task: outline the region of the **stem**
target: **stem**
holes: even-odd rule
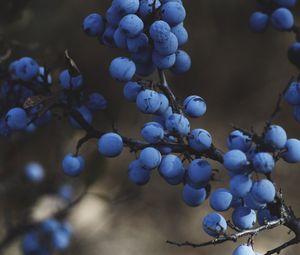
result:
[[[288,247],[299,243],[300,241],[300,240],[296,239],[298,238],[294,238],[289,241],[274,249],[267,252],[265,255],[271,255],[276,253],[279,254],[282,250],[287,248]]]
[[[163,70],[158,69],[158,73],[160,81],[160,86],[161,90],[165,93],[169,100],[171,104],[174,111],[183,115],[183,112],[180,105],[178,103],[176,98],[174,94],[168,85],[167,80],[165,74]]]

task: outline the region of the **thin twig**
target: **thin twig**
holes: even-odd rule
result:
[[[198,244],[189,242],[188,241],[181,243],[176,242],[167,240],[166,242],[169,244],[174,245],[179,247],[188,246],[195,248],[219,244],[222,243],[229,241],[235,242],[240,238],[246,236],[253,236],[262,231],[272,229],[282,225],[285,224],[285,219],[281,218],[281,219],[269,222],[266,224],[254,229],[246,230],[236,233],[229,235],[222,236],[215,239],[211,240],[210,241]]]

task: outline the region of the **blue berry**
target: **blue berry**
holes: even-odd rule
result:
[[[196,188],[201,188],[205,187],[210,180],[212,176],[212,168],[208,161],[201,159],[195,159],[189,164],[187,172],[188,181],[190,185]]]
[[[60,224],[56,219],[52,218],[49,218],[45,220],[41,223],[40,227],[41,229],[44,233],[51,233],[51,234],[55,232],[60,226]]]
[[[45,172],[43,167],[39,163],[33,162],[29,162],[25,167],[25,175],[27,179],[31,182],[35,183],[39,183],[43,180],[45,176]]]
[[[170,38],[171,29],[168,23],[164,22],[166,21],[158,20],[160,21],[155,21],[150,27],[150,35],[152,39],[156,42],[160,42],[161,43],[168,40],[169,36]]]
[[[70,234],[66,231],[65,230],[60,228],[55,231],[52,236],[52,245],[55,250],[59,251],[63,251],[67,249],[69,247],[71,239]]]
[[[178,42],[178,46],[181,47],[188,41],[188,33],[186,29],[184,27],[183,23],[181,23],[171,28],[171,32],[177,37]]]
[[[123,57],[120,57],[116,58],[111,62],[109,70],[110,71],[110,75],[116,80],[123,82],[127,82],[131,80],[133,77],[136,71],[136,68],[134,62],[127,58]]]
[[[83,29],[87,35],[92,36],[100,36],[104,32],[105,26],[105,22],[102,16],[96,13],[92,13],[85,18],[83,22]]]
[[[265,142],[270,145],[275,149],[282,149],[284,148],[287,141],[287,135],[284,129],[281,127],[277,125],[271,125],[267,130],[265,133],[264,138]]]
[[[190,117],[194,117],[195,118],[203,116],[205,113],[207,108],[205,102],[201,97],[193,95],[186,98],[183,105],[184,106],[184,110]]]
[[[177,133],[177,134],[185,136],[186,134],[187,136],[190,131],[190,124],[187,118],[180,114],[175,113],[171,115],[170,115],[166,121],[165,123],[166,127],[169,131]]]
[[[153,51],[152,58],[153,63],[154,63],[157,68],[163,70],[171,68],[175,63],[176,59],[176,55],[174,54],[169,55],[165,56],[161,55],[156,51]]]
[[[238,246],[234,251],[232,255],[256,255],[251,246],[249,246],[246,244],[241,244],[243,245]]]
[[[137,12],[139,8],[139,0],[114,0],[113,3],[113,4],[123,15],[128,14],[132,14]]]
[[[265,206],[267,205],[265,203],[261,203],[257,201],[256,200],[253,196],[251,192],[247,194],[245,198],[244,196],[244,204],[249,208],[254,209],[252,210],[257,210],[264,207]]]
[[[134,53],[138,53],[145,50],[148,46],[149,44],[149,40],[147,35],[143,33],[141,33],[135,37],[127,39],[127,45],[129,52]]]
[[[165,120],[169,118],[173,113],[173,110],[171,106],[170,106],[166,109],[167,110],[159,115]],[[164,127],[165,126],[165,122],[163,122]]]
[[[271,16],[271,23],[274,28],[279,31],[287,31],[291,29],[293,27],[294,23],[294,19],[293,15],[290,10],[289,10],[285,8],[279,8],[274,11]]]
[[[134,37],[138,35],[142,32],[144,28],[144,24],[143,22],[137,15],[133,14],[128,14],[130,15],[127,15],[121,19],[119,26],[124,33],[127,37]]]
[[[252,187],[252,180],[248,177],[250,176],[242,175],[236,175],[232,177],[230,181],[230,191],[234,196],[238,198],[242,198],[246,196],[250,191]]]
[[[266,179],[262,179],[262,180],[255,182],[252,187],[251,193],[253,197],[257,202],[262,203],[269,203],[273,201],[275,197],[276,193],[276,190],[272,182]]]
[[[27,114],[24,109],[16,107],[9,110],[6,114],[5,119],[8,127],[13,130],[21,130],[25,128],[27,124],[28,118],[27,119]]]
[[[64,157],[62,164],[63,170],[66,175],[74,177],[77,176],[82,173],[85,163],[84,164],[84,159],[80,156],[75,156],[71,154],[69,154]]]
[[[28,81],[36,77],[39,73],[39,67],[36,61],[31,58],[27,57],[23,57],[16,62],[15,67],[15,75],[20,79],[24,81]]]
[[[295,163],[300,162],[300,141],[297,139],[288,139],[286,144],[285,147],[287,151],[285,152],[284,152],[282,156],[285,161],[289,163]]]
[[[187,72],[191,67],[191,59],[189,55],[184,51],[182,50],[178,50],[176,53],[176,58],[175,63],[171,70],[173,72],[177,74],[181,74]]]
[[[184,182],[184,178],[185,174],[184,169],[179,175],[172,178],[165,178],[165,180],[168,184],[172,185],[176,185],[180,184]]]
[[[170,33],[168,39],[162,42],[154,42],[154,47],[158,54],[163,56],[167,56],[173,54],[177,51],[178,47],[178,41],[176,36],[172,33]]]
[[[275,163],[274,158],[268,153],[264,152],[260,152],[256,154],[255,155],[253,158],[253,165],[255,169],[257,172],[265,174],[270,173],[272,172],[275,165]]]
[[[114,157],[119,156],[123,149],[123,141],[121,136],[115,133],[107,133],[102,136],[101,137],[98,142],[98,149],[101,154],[107,157]]]
[[[119,28],[118,27],[115,31],[113,36],[115,45],[119,48],[126,49],[127,49],[127,38],[125,33]]]
[[[140,154],[139,159],[141,166],[145,168],[150,170],[155,168],[158,167],[161,161],[162,157],[159,151],[156,149],[152,147],[148,147],[148,148],[143,149]]]
[[[269,17],[267,14],[260,12],[254,12],[251,16],[249,22],[250,29],[255,32],[264,32],[267,28],[268,23],[269,21]]]
[[[126,99],[131,102],[136,102],[136,100],[137,96],[142,89],[141,85],[140,85],[136,82],[127,82],[123,90],[123,94]]]
[[[169,101],[167,97],[163,94],[162,93],[158,94],[160,95],[160,106],[158,110],[157,109],[156,114],[161,115],[163,115],[165,117],[169,117],[173,112],[168,115],[167,111],[170,109],[172,112],[172,110],[169,105]],[[166,116],[167,115],[169,116]]]
[[[22,241],[22,249],[25,254],[30,254],[38,251],[40,247],[40,244],[38,236],[35,232],[31,231],[32,232],[28,232],[24,237]]]
[[[89,95],[88,100],[86,104],[89,109],[92,110],[102,110],[107,108],[107,100],[99,93],[93,93]]]
[[[163,5],[161,9],[161,14],[162,20],[166,21],[169,25],[174,26],[179,24],[183,22],[186,16],[186,12],[182,4],[177,2],[168,2],[164,4]]]
[[[189,137],[189,145],[195,150],[199,152],[205,151],[206,150],[210,148],[212,144],[212,138],[210,134],[206,130],[202,129],[193,129]]]
[[[210,205],[212,208],[213,209],[217,211],[226,211],[230,208],[232,203],[233,197],[229,190],[221,188],[217,189],[211,194],[210,199]]]
[[[222,234],[225,234],[227,229],[227,225],[226,221],[223,216],[219,214],[214,212],[207,215],[203,220],[202,227],[203,225],[203,230],[209,235],[213,237],[217,237]]]
[[[150,122],[145,124],[141,131],[141,134],[145,141],[146,141],[153,144],[158,143],[162,140],[164,136],[164,132],[163,128],[159,123],[155,122]]]
[[[188,205],[192,207],[195,207],[200,205],[205,201],[206,197],[206,191],[204,188],[198,189],[196,189],[187,184],[185,184],[182,193],[182,197],[184,202]]]
[[[137,95],[136,103],[139,110],[144,113],[154,113],[159,109],[160,105],[160,95],[156,92],[152,90],[147,89],[142,91]]]
[[[106,17],[106,22],[107,20],[108,26],[107,25],[106,29],[109,27],[116,27],[120,24],[119,23],[123,16],[118,8],[114,5],[112,5],[107,9],[105,17]]]
[[[244,152],[248,151],[251,146],[252,142],[251,138],[240,131],[238,130],[234,130],[236,131],[231,132],[227,140],[227,145],[228,149],[233,150],[240,150]]]
[[[232,218],[234,225],[240,229],[244,230],[246,229],[250,229],[255,225],[256,221],[256,215],[255,211],[247,207],[239,207],[235,209],[232,214]]]
[[[131,182],[137,185],[144,185],[149,182],[151,176],[150,175],[150,171],[145,169],[140,165],[140,161],[138,160],[134,160],[136,161],[131,162],[128,169],[128,177]]]
[[[80,88],[81,87],[83,82],[82,77],[81,75],[74,76],[74,77],[70,74],[69,70],[66,69],[60,73],[59,78],[60,86],[64,89],[75,89],[75,90]]]
[[[300,82],[296,81],[298,82],[292,82],[285,94],[284,97],[285,101],[289,104],[293,105],[297,105],[300,104]],[[299,45],[300,47],[300,44]]]
[[[241,173],[244,171],[248,164],[248,161],[246,156],[245,153],[239,150],[230,150],[223,156],[224,164],[225,168],[230,171],[234,173]]]
[[[171,155],[164,156],[159,167],[159,171],[162,176],[167,179],[173,179],[179,176],[182,176],[183,171],[184,173],[184,168],[181,160],[177,156],[170,154]]]

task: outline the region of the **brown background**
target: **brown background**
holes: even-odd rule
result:
[[[0,176],[2,197],[0,206],[3,216],[0,222],[4,223],[4,214],[8,212],[16,223],[33,202],[37,208],[49,207],[47,197],[35,201],[36,189],[22,183],[21,172],[23,167],[28,161],[35,160],[41,162],[47,170],[49,181],[38,189],[59,184],[62,179],[77,185],[79,191],[83,183],[89,183],[91,192],[104,194],[111,199],[105,201],[89,194],[70,214],[70,220],[74,225],[75,235],[70,254],[105,255],[196,254],[208,255],[231,254],[236,244],[229,244],[195,250],[172,247],[164,243],[166,239],[200,242],[210,239],[202,231],[201,224],[203,216],[211,210],[206,202],[203,206],[193,209],[184,205],[180,197],[181,187],[173,187],[168,185],[155,173],[150,184],[144,187],[136,187],[128,182],[126,176],[128,163],[135,157],[125,152],[117,159],[104,160],[96,150],[96,141],[92,141],[84,147],[82,153],[87,160],[86,173],[78,180],[70,180],[61,174],[60,162],[65,153],[73,150],[77,140],[83,134],[70,128],[67,123],[54,120],[50,126],[40,129],[36,134],[23,137],[14,137],[12,141],[1,141],[0,146],[1,155]],[[193,65],[191,71],[182,76],[168,75],[169,84],[180,99],[195,93],[201,96],[208,102],[208,112],[206,116],[192,122],[192,127],[201,127],[210,131],[217,146],[224,149],[226,136],[230,131],[231,122],[243,128],[253,127],[259,131],[272,112],[279,93],[286,85],[291,76],[297,74],[297,70],[290,65],[286,56],[287,47],[294,39],[293,34],[275,32],[270,28],[266,34],[256,35],[250,32],[247,26],[248,18],[255,7],[254,1],[188,0],[185,4],[188,15],[185,23],[191,37],[185,48],[192,57]],[[122,85],[112,80],[108,73],[108,66],[113,57],[126,54],[120,50],[110,50],[99,44],[96,39],[87,38],[81,30],[82,19],[91,12],[103,13],[111,1],[105,0],[61,0],[43,1],[33,0],[14,17],[15,9],[8,15],[8,10],[2,8],[3,13],[0,30],[6,40],[18,40],[22,45],[14,47],[14,57],[20,57],[26,54],[34,57],[41,63],[53,68],[53,75],[56,79],[58,71],[63,68],[63,52],[67,47],[83,72],[87,89],[93,91],[101,91],[109,100],[109,110],[105,113],[97,113],[94,124],[101,129],[110,130],[109,116],[118,121],[119,130],[126,135],[139,138],[139,128],[149,117],[140,114],[133,105],[126,102],[122,97]],[[299,190],[300,168],[296,165],[289,165],[281,162],[277,165],[275,178],[278,186],[282,188],[288,201],[300,215]],[[263,252],[289,239],[286,229],[282,228],[259,235],[255,245],[258,251]],[[300,137],[299,124],[293,120],[291,108],[284,103],[284,108],[275,122],[285,127],[290,137]],[[226,186],[229,181],[222,170],[214,187]],[[8,250],[6,254],[18,254],[18,242]],[[296,246],[281,254],[298,254],[300,248]],[[39,46],[34,50],[28,50],[28,45]],[[223,170],[221,165],[214,166]]]

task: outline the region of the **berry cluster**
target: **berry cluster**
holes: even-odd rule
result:
[[[200,96],[192,95],[181,101],[175,97],[165,78],[164,70],[169,69],[178,75],[191,69],[191,60],[187,53],[180,49],[188,41],[188,35],[183,25],[186,13],[181,0],[113,0],[104,17],[94,13],[87,16],[83,22],[83,29],[90,36],[96,37],[106,46],[125,49],[131,54],[131,58],[123,57],[116,58],[110,63],[109,72],[113,79],[124,83],[123,95],[128,101],[135,103],[139,111],[152,117],[141,129],[140,133],[143,141],[136,140],[123,136],[117,131],[103,133],[93,128],[92,123],[93,118],[92,111],[105,109],[107,102],[100,93],[84,94],[82,75],[73,60],[66,54],[70,66],[59,74],[59,90],[55,93],[51,89],[52,79],[50,74],[33,59],[23,58],[12,63],[3,82],[0,86],[1,108],[0,133],[7,135],[13,130],[35,129],[36,126],[49,120],[53,107],[60,107],[67,116],[72,127],[86,131],[86,135],[78,142],[76,154],[67,154],[62,162],[63,172],[69,176],[78,176],[85,168],[85,161],[78,153],[80,146],[91,138],[98,138],[98,151],[105,157],[118,157],[126,146],[136,155],[136,159],[131,162],[128,169],[128,179],[139,186],[149,182],[153,171],[157,169],[166,182],[172,185],[182,184],[182,199],[188,205],[194,207],[201,205],[207,198],[214,212],[208,214],[203,220],[203,230],[215,239],[210,244],[220,243],[227,240],[234,241],[245,235],[252,235],[248,242],[237,247],[232,255],[257,255],[253,250],[253,240],[262,227],[266,229],[280,225],[285,225],[295,233],[298,244],[300,239],[299,221],[291,209],[285,205],[282,195],[272,179],[272,174],[278,160],[282,159],[288,163],[300,163],[300,141],[294,138],[288,139],[286,132],[281,126],[272,124],[274,115],[266,125],[261,135],[236,128],[230,134],[227,140],[228,151],[224,154],[214,146],[209,132],[200,128],[192,129],[189,118],[199,118],[206,113],[206,103]],[[257,10],[250,18],[250,28],[257,33],[265,31],[269,22],[277,31],[293,31],[296,35],[296,42],[289,48],[288,57],[293,64],[300,69],[300,30],[294,23],[294,17],[290,10],[297,2],[294,0],[258,0]],[[23,248],[25,254],[47,254],[51,251],[62,251],[69,245],[71,232],[67,226],[53,219],[49,219],[39,225],[24,237]],[[208,159],[218,161],[227,169],[230,179],[229,188],[220,188],[211,192],[211,183],[214,179],[213,169]],[[300,88],[299,81],[293,81],[282,95],[286,101],[294,107],[294,116],[300,123]],[[39,183],[44,179],[44,171],[38,163],[29,163],[25,168],[25,174],[29,181]],[[72,196],[72,187],[63,185],[59,191],[59,196],[68,202]],[[139,78],[150,75],[158,69],[159,83]],[[221,213],[232,209],[232,223],[225,220]],[[240,235],[230,235],[227,230],[228,226]],[[282,250],[274,250],[266,254],[272,254]],[[255,228],[257,222],[260,227]]]
[[[294,17],[290,9],[295,6],[297,0],[257,0],[257,11],[252,14],[249,21],[250,28],[255,32],[264,32],[267,28],[269,23],[271,23],[272,27],[278,31],[289,31],[293,29],[294,25]]]
[[[2,81],[0,85],[0,136],[8,136],[14,131],[19,130],[17,131],[23,130],[31,132],[35,130],[39,126],[48,122],[51,117],[51,113],[47,112],[42,116],[38,116],[39,106],[34,107],[27,111],[23,107],[25,102],[30,96],[39,95],[42,90],[43,90],[46,96],[50,94],[49,90],[52,83],[52,77],[44,67],[39,66],[34,59],[28,57],[24,57],[12,62],[7,69],[2,71]],[[31,123],[29,119],[35,119]]]
[[[80,113],[87,123],[92,123],[92,111],[101,110],[106,108],[107,103],[104,97],[98,93],[92,93],[86,96],[82,89],[83,80],[81,75],[78,70],[73,66],[61,72],[59,76],[59,85],[58,94],[51,90],[53,83],[51,74],[43,67],[39,66],[33,58],[25,57],[18,60],[14,61],[9,65],[8,70],[3,70],[3,81],[0,85],[0,134],[4,136],[8,136],[14,131],[27,131],[32,132],[38,127],[49,122],[51,118],[52,114],[51,110],[57,106],[61,106],[69,117],[70,125],[74,128],[82,128],[80,124],[72,118],[72,111]]]
[[[182,73],[188,70],[191,65],[190,57],[183,51],[177,49],[187,42],[188,36],[183,24],[186,14],[182,1],[160,1],[146,0],[140,1],[136,0],[120,1],[112,1],[112,5],[107,11],[105,18],[98,14],[91,14],[84,19],[83,28],[86,33],[91,36],[97,36],[103,44],[126,49],[131,53],[132,60],[122,57],[114,59],[110,66],[110,73],[113,78],[122,82],[127,82],[124,87],[124,97],[130,102],[135,102],[137,107],[142,113],[155,115],[153,120],[145,124],[141,130],[141,135],[145,141],[134,144],[129,140],[116,133],[107,133],[101,136],[98,143],[98,148],[101,154],[107,157],[116,157],[121,153],[124,145],[129,146],[134,151],[140,151],[139,157],[129,165],[128,178],[134,183],[140,185],[146,184],[150,179],[151,171],[157,167],[161,176],[169,183],[174,185],[188,181],[192,186],[187,185],[183,192],[183,197],[187,204],[200,203],[206,198],[206,187],[212,176],[212,169],[207,161],[190,157],[189,171],[185,167],[181,158],[176,153],[176,146],[187,146],[199,153],[211,149],[212,139],[209,133],[202,129],[190,130],[190,123],[186,116],[194,118],[203,116],[206,111],[206,103],[201,97],[193,95],[186,98],[182,104],[178,104],[175,97],[169,89],[163,76],[160,83],[156,84],[142,80],[134,81],[134,75],[148,76],[156,69],[170,69],[176,73]],[[70,155],[65,158],[63,165],[70,170],[74,165],[79,170],[82,166],[82,161],[80,157],[70,159]],[[196,202],[191,201],[194,192],[201,193],[203,198]],[[205,169],[207,173],[197,177],[197,171]],[[182,155],[183,160],[187,160],[187,155]]]
[[[22,242],[22,250],[24,255],[33,255],[40,254],[45,255],[65,251],[70,246],[71,238],[73,233],[71,225],[69,223],[61,221],[61,213],[60,211],[51,217],[40,222],[36,222],[25,224],[27,227],[21,226],[20,229],[26,229],[26,233],[23,237]],[[44,168],[39,162],[30,162],[24,166],[24,175],[27,181],[30,183],[41,186],[46,180],[46,173]],[[61,184],[58,188],[50,191],[51,194],[65,205],[63,211],[67,212],[69,206],[71,206],[74,201],[74,192],[73,187],[69,184]]]
[[[113,78],[120,81],[127,82],[131,80],[135,74],[139,76],[148,76],[154,72],[155,68],[162,69],[170,69],[175,73],[183,73],[189,70],[191,65],[191,61],[189,55],[184,51],[180,49],[188,40],[188,34],[183,24],[186,14],[182,1],[180,0],[113,0],[104,17],[99,14],[94,13],[89,15],[84,19],[83,26],[84,31],[90,36],[98,37],[100,42],[105,45],[111,47],[116,47],[127,50],[130,54],[132,58],[120,57],[113,60],[110,67],[110,72]]]
[[[275,215],[269,209],[276,201],[276,188],[270,177],[275,167],[277,161],[281,158],[288,163],[296,163],[300,162],[300,141],[297,139],[287,139],[287,135],[284,129],[277,125],[271,125],[267,127],[262,136],[252,134],[238,130],[233,131],[229,136],[227,140],[227,147],[230,150],[223,155],[224,166],[228,171],[230,178],[230,188],[221,188],[213,191],[210,197],[210,205],[212,209],[216,211],[207,215],[203,221],[203,228],[206,233],[214,237],[221,235],[226,235],[227,226],[227,222],[222,215],[216,212],[223,212],[232,209],[232,221],[235,227],[240,230],[246,230],[251,229],[255,226],[257,221],[260,226],[277,219],[281,216]],[[240,253],[239,249],[247,249],[239,247],[233,254],[249,255],[245,251]],[[268,177],[259,178],[260,175]]]
[[[61,252],[66,250],[70,245],[72,234],[72,227],[66,222],[62,222],[57,220],[53,218],[48,218],[50,219],[45,220],[36,226],[34,228],[24,235],[22,242],[22,250],[24,255],[34,255],[39,254],[43,255],[52,254],[56,252]]]
[[[195,118],[200,117],[206,112],[206,104],[200,96],[190,96],[180,103],[174,95],[166,82],[162,69],[177,69],[168,64],[170,57],[177,50],[173,42],[173,38],[180,42],[180,36],[174,32],[170,26],[181,24],[184,10],[181,1],[114,1],[108,11],[105,19],[97,14],[91,14],[84,21],[83,27],[88,35],[101,37],[103,44],[126,49],[132,54],[132,60],[125,58],[117,58],[112,61],[109,71],[112,77],[117,81],[126,82],[123,90],[125,98],[131,102],[135,102],[137,107],[142,113],[155,115],[153,119],[142,127],[141,132],[144,142],[136,141],[124,137],[117,133],[107,133],[101,136],[98,143],[98,148],[101,154],[107,157],[117,157],[122,151],[124,146],[128,146],[133,152],[139,152],[138,157],[129,165],[128,176],[133,183],[143,185],[149,182],[152,170],[157,168],[161,176],[171,185],[183,184],[182,197],[185,203],[190,206],[199,206],[210,196],[210,205],[215,212],[208,214],[203,221],[203,228],[206,233],[216,238],[227,235],[227,229],[228,223],[220,213],[232,209],[232,228],[239,231],[253,229],[258,221],[259,225],[263,225],[281,218],[280,212],[269,209],[278,202],[278,190],[270,177],[277,162],[280,158],[289,163],[295,163],[300,162],[300,141],[296,139],[288,139],[285,131],[282,127],[268,123],[261,135],[237,129],[230,134],[227,140],[228,151],[223,155],[212,145],[212,137],[206,130],[200,129],[191,130],[190,123],[187,117]],[[289,9],[295,5],[296,1],[263,1],[258,1],[258,11],[253,14],[250,19],[250,27],[257,32],[265,31],[270,20],[273,27],[279,31],[297,31],[294,21],[293,15]],[[210,182],[213,178],[213,171],[211,165],[204,157],[219,161],[228,171],[230,178],[230,187],[217,189],[210,194]],[[286,100],[293,105],[300,105],[299,86],[295,81],[285,93]],[[160,82],[156,83],[142,80],[134,80],[134,74],[145,76],[152,74],[155,67],[159,70]],[[234,255],[250,255],[255,254],[251,246],[247,245],[240,246],[234,251]],[[140,74],[140,63],[151,66],[150,71]],[[289,55],[291,62],[295,64],[296,55],[290,48]],[[156,55],[163,56],[168,53],[168,57],[158,61]],[[81,160],[78,156],[77,161],[78,169],[82,166]],[[150,8],[144,13],[144,2]],[[149,56],[146,62],[140,62],[145,56]],[[177,15],[169,16],[168,12],[173,13],[173,8]],[[187,63],[190,67],[190,61],[180,63]],[[161,47],[165,42],[167,47]],[[295,116],[299,115],[295,109]]]

